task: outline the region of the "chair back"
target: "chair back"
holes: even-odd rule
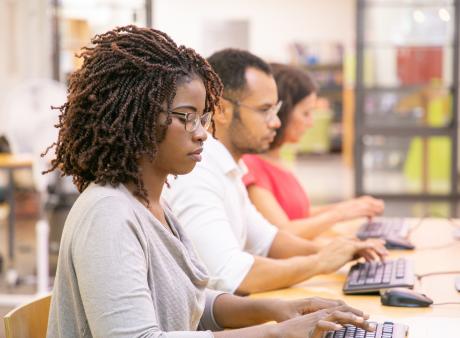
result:
[[[12,310],[4,317],[5,331],[6,338],[45,338],[46,336],[51,298],[51,294],[46,295],[46,296],[39,298]]]

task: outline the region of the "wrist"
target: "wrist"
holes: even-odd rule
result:
[[[284,336],[283,333],[282,324],[276,323],[278,324],[268,324],[267,326],[266,335],[264,335],[264,336],[272,338],[281,338]]]
[[[256,308],[254,312],[258,314],[257,317],[259,323],[262,323],[272,321],[281,322],[279,321],[285,320],[281,316],[282,311],[283,307],[285,301],[281,299],[267,299],[263,300],[258,300],[256,303]]]
[[[321,274],[325,274],[330,272],[328,268],[327,259],[330,254],[329,250],[328,249],[326,245],[316,256],[316,260],[315,265],[316,270],[315,275]]]
[[[331,213],[332,222],[334,223],[341,222],[346,220],[346,218],[342,209],[343,208],[341,208],[337,206],[330,211]]]
[[[279,323],[289,319],[289,309],[287,305],[288,304],[286,300],[280,299],[273,299],[273,300],[270,305],[269,316],[269,320],[271,321],[275,321]]]

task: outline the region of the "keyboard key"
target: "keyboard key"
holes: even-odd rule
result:
[[[396,272],[396,276],[399,280],[400,279],[404,278],[405,274],[404,270],[397,270]]]
[[[326,334],[326,338],[404,338],[399,335],[394,337],[394,325],[399,325],[391,322],[386,322],[382,324],[374,323],[379,328],[374,332],[368,332],[360,328],[355,327],[350,325],[346,325],[341,329],[337,331],[331,331]],[[381,332],[378,335],[377,332]]]

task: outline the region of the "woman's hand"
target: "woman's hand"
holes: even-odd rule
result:
[[[361,242],[364,244],[362,249],[357,251],[354,257],[356,259],[363,256],[367,262],[379,260],[383,262],[388,254],[388,250],[385,247],[385,240],[375,238],[371,238]]]
[[[370,196],[360,196],[362,197],[351,199],[337,204],[334,209],[338,216],[341,221],[351,220],[356,218],[363,217],[367,217],[371,218],[375,216],[380,215],[384,210],[384,204],[383,200],[377,199]]]
[[[313,297],[311,298],[306,298],[291,300],[278,300],[274,302],[272,308],[273,316],[273,320],[280,322],[318,311],[324,309],[335,308],[346,304],[341,300],[335,300],[318,297]]]
[[[343,325],[348,324],[356,326],[368,331],[375,331],[375,326],[367,322],[368,316],[362,313],[362,312],[346,305],[341,305],[341,306],[329,308],[321,310],[285,321],[277,325],[275,337],[292,338],[319,338],[323,337],[324,333],[328,331],[332,331],[341,329]]]
[[[368,261],[379,260],[383,261],[388,252],[384,246],[385,242],[379,239],[371,239],[364,241],[362,241],[355,239],[342,238],[335,239],[322,248],[319,253],[320,258],[319,260],[323,266],[322,273],[332,273],[350,261],[362,257]]]

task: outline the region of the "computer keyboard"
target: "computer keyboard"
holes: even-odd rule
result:
[[[373,262],[357,263],[351,267],[342,291],[346,294],[376,293],[380,291],[378,290],[395,287],[407,287],[411,288],[414,286],[415,278],[413,263],[407,259],[402,258],[395,260],[390,260],[383,262]]]
[[[361,226],[357,233],[357,237],[361,239],[374,238],[383,238],[392,237],[407,238],[409,234],[410,230],[410,226],[404,218],[382,218],[376,218],[371,221],[366,223]]]
[[[406,222],[404,218],[379,218],[364,224],[358,229],[357,237],[363,240],[370,238],[380,238],[385,240],[385,245],[388,249],[411,250],[416,247],[409,241],[410,225]]]
[[[357,327],[349,325],[345,325],[342,329],[335,331],[331,331],[326,334],[324,338],[405,338],[407,335],[408,327],[402,324],[390,322],[385,322],[383,323],[375,323],[377,326],[376,331],[372,332],[369,332]]]

